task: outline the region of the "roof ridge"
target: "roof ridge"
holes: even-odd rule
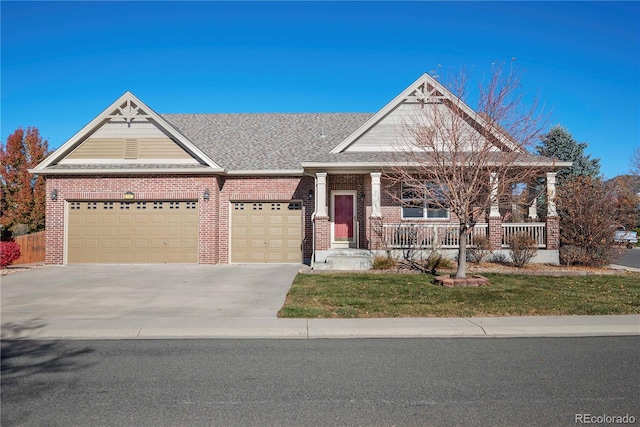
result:
[[[376,112],[220,112],[218,113],[158,113],[162,116],[167,115],[188,115],[197,116],[220,115],[240,115],[244,116],[257,115],[372,115]]]

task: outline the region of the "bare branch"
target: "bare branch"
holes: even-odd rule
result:
[[[405,194],[390,193],[391,197],[400,202],[407,202],[408,190],[418,198],[429,201],[429,207],[447,209],[460,220],[460,246],[457,277],[465,277],[466,237],[480,217],[486,213],[493,201],[490,185],[492,173],[498,179],[497,196],[500,200],[511,198],[512,187],[519,183],[530,183],[539,171],[530,150],[546,124],[545,117],[539,113],[538,102],[533,102],[529,107],[524,106],[519,72],[511,66],[507,69],[502,65],[494,65],[488,82],[480,87],[478,103],[475,112],[465,103],[468,93],[468,73],[464,70],[449,76],[447,89],[439,83],[429,84],[421,91],[430,94],[416,104],[405,103],[406,112],[398,140],[398,152],[384,177],[391,182],[406,189]],[[449,90],[454,96],[446,96]]]

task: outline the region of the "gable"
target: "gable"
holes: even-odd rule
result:
[[[334,154],[354,152],[403,152],[403,147],[414,146],[413,130],[418,126],[426,128],[438,128],[437,137],[443,138],[452,133],[454,128],[458,136],[462,136],[461,140],[472,141],[482,137],[480,132],[473,127],[479,127],[486,126],[485,121],[474,111],[458,99],[448,90],[429,75],[424,74],[330,152]],[[494,134],[496,140],[506,147],[514,147],[503,135]],[[496,145],[495,151],[501,151]],[[442,148],[446,147],[443,141]],[[457,111],[452,109],[453,105]]]
[[[139,174],[152,170],[156,173],[159,168],[178,171],[185,168],[190,172],[223,172],[221,168],[160,116],[130,93],[128,91],[35,168],[31,172],[41,174],[67,172],[80,173],[90,171],[95,174],[105,169],[113,173],[134,171]]]
[[[114,122],[107,122],[71,151],[68,155],[58,162],[59,164],[82,163],[98,163],[108,161],[139,160],[145,163],[161,163],[169,161],[173,163],[183,163],[198,164],[197,160],[168,135],[151,122],[136,122],[132,123]]]

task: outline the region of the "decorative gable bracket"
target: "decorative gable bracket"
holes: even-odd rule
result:
[[[106,116],[113,122],[119,122],[123,121],[130,126],[131,122],[136,119],[145,122],[150,120],[150,116],[143,108],[138,105],[131,99],[126,99],[125,102],[118,107]]]
[[[446,99],[446,96],[441,93],[437,88],[427,82],[424,82],[416,88],[413,92],[406,96],[405,100],[408,102],[413,102],[423,104],[421,105],[432,103],[439,103]]]

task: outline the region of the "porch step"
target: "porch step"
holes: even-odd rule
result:
[[[346,249],[337,249],[331,251],[331,253],[326,255],[324,262],[315,262],[312,269],[319,270],[369,270],[372,266],[374,258],[370,250]]]

